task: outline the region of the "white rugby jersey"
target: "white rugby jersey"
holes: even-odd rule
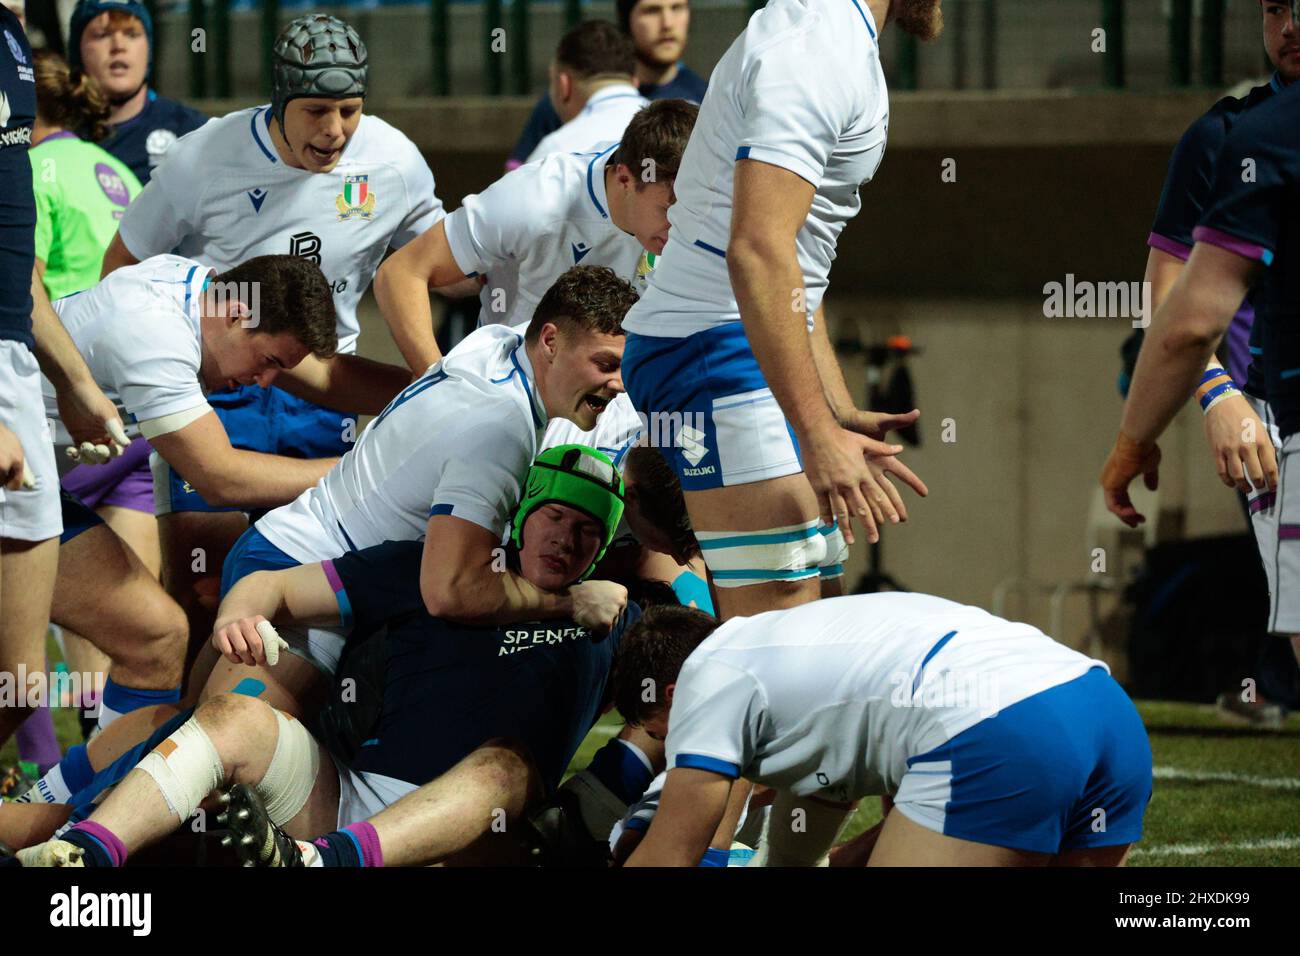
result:
[[[668,767],[695,767],[788,790],[843,801],[896,791],[910,757],[923,754],[1012,704],[1105,665],[1060,644],[1030,625],[1005,621],[978,608],[916,593],[880,593],[828,599],[724,623],[690,655],[680,673],[671,707],[666,748]]]
[[[713,71],[695,128],[683,156],[675,185],[676,201],[669,211],[670,236],[645,294],[628,314],[625,329],[650,336],[681,337],[741,318],[724,259],[731,226],[735,163],[750,158],[789,170],[817,187],[811,209],[796,241],[809,315],[816,310],[825,291],[839,233],[860,208],[859,186],[871,180],[883,157],[888,121],[887,89],[879,57],[876,25],[863,0],[772,0],[754,15]]]
[[[151,181],[126,210],[118,231],[130,254],[141,259],[173,250],[223,271],[259,254],[293,254],[318,263],[334,291],[340,353],[354,352],[359,329],[356,308],[388,248],[399,248],[436,224],[446,214],[435,192],[434,178],[417,148],[405,135],[376,116],[364,115],[337,165],[330,173],[314,173],[286,166],[276,152],[269,133],[270,107],[241,110],[211,121],[177,141],[154,172]]]
[[[86,362],[94,380],[118,409],[130,435],[139,434],[136,423],[208,406],[200,376],[202,356],[200,318],[201,292],[212,270],[196,261],[173,255],[160,255],[115,271],[90,289],[54,301],[53,307]],[[58,411],[53,384],[42,378],[42,388],[48,417],[57,419]],[[56,445],[72,443],[61,423],[56,430]]]
[[[485,275],[488,279],[481,293],[480,325],[527,323],[541,298],[560,275],[577,264],[607,266],[631,283],[636,279],[643,251],[637,239],[617,228],[609,217],[604,168],[618,143],[606,143],[585,154],[556,154],[512,170],[481,193],[466,196],[462,206],[447,216],[444,228],[454,259],[465,275]]]
[[[632,117],[649,102],[632,84],[620,83],[604,87],[594,93],[577,116],[543,138],[528,157],[526,163],[534,162],[548,155],[589,150],[599,144],[620,140]]]
[[[536,455],[546,424],[546,412],[535,392],[534,378],[522,335],[504,326],[491,326],[475,331],[399,395],[363,432],[353,448],[315,485],[292,502],[270,512],[255,524],[265,537],[296,560],[306,564],[389,541],[418,540],[424,536],[430,516],[449,513],[501,535],[520,500],[522,482]]]

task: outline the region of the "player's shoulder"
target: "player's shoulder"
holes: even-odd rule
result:
[[[396,165],[404,169],[415,163],[426,165],[418,148],[404,132],[376,115],[363,112],[349,150],[349,159],[371,162],[385,162]]]
[[[195,164],[227,166],[237,160],[241,153],[258,150],[254,139],[253,124],[258,121],[258,115],[264,107],[254,107],[235,111],[226,115],[210,119],[203,117],[204,122],[186,129],[168,150],[164,163],[174,163],[177,157],[184,157],[183,164],[191,170]],[[262,128],[265,139],[269,144],[269,135]]]
[[[1300,84],[1293,84],[1242,113],[1228,131],[1224,145],[1240,150],[1266,147],[1272,152],[1288,158],[1293,164],[1300,163]]]
[[[567,150],[552,152],[517,168],[504,175],[493,186],[500,194],[516,197],[521,204],[520,217],[523,223],[541,225],[559,219],[567,219],[571,210],[586,194],[589,168],[608,144],[600,144],[582,152]]]
[[[165,127],[182,136],[205,125],[210,120],[206,114],[177,100],[156,93],[150,105],[151,114],[150,118],[152,125]]]

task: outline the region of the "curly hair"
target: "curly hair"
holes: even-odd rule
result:
[[[550,322],[565,332],[578,330],[622,336],[622,319],[639,297],[631,285],[606,266],[574,266],[556,279],[538,304],[526,333],[526,340],[530,345],[537,341],[543,326]]]
[[[636,506],[647,521],[667,534],[678,554],[693,557],[702,552],[692,527],[679,480],[669,463],[660,450],[647,444],[639,443],[628,450],[624,464],[624,472],[635,489]]]
[[[712,633],[719,623],[713,616],[694,608],[670,605],[658,605],[647,608],[641,618],[628,630],[619,643],[610,678],[611,696],[616,708],[629,724],[638,725],[664,706],[663,690],[677,681],[681,669],[688,656]]]

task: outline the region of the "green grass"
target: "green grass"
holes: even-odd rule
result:
[[[1145,835],[1130,862],[1135,866],[1300,866],[1300,714],[1292,715],[1282,731],[1258,731],[1224,722],[1210,705],[1149,701],[1137,703],[1149,732],[1158,775],[1145,822]],[[584,741],[571,766],[571,771],[586,766],[597,749],[616,734],[621,722],[613,714],[602,719]],[[853,836],[880,820],[879,801],[868,798],[849,824],[845,836]],[[65,746],[80,739],[75,710],[55,710],[56,729]],[[0,750],[0,767],[14,763],[17,755],[12,741]],[[1253,780],[1186,779],[1186,775],[1236,774]],[[1160,777],[1163,768],[1179,776]],[[1173,846],[1194,852],[1166,852]],[[1289,844],[1279,847],[1260,846],[1269,842]]]
[[[1155,766],[1159,768],[1152,800],[1145,818],[1145,834],[1129,864],[1133,866],[1300,866],[1300,714],[1291,715],[1282,731],[1260,731],[1225,722],[1211,705],[1150,701],[1137,702],[1150,736]],[[594,752],[616,733],[621,721],[611,715],[603,719],[586,739],[571,765],[571,771],[585,766]],[[881,817],[879,800],[867,799],[846,827],[845,837],[852,837],[875,824]],[[1222,773],[1254,778],[1254,782],[1187,779],[1181,775],[1209,775]],[[1240,846],[1244,844],[1266,844],[1270,841],[1291,843],[1287,847]],[[1179,775],[1171,778],[1158,775],[1164,767]],[[1173,846],[1197,852],[1164,852]]]

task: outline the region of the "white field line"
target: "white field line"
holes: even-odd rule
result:
[[[1287,850],[1300,848],[1300,836],[1279,836],[1273,838],[1217,844],[1174,844],[1159,846],[1140,846],[1133,849],[1130,856],[1134,858],[1161,856],[1193,856],[1226,851],[1250,851]]]
[[[1157,766],[1153,768],[1154,779],[1163,780],[1201,782],[1219,782],[1238,783],[1273,789],[1300,790],[1300,778],[1290,777],[1265,777],[1229,772],[1207,772],[1187,770],[1168,766]]]

